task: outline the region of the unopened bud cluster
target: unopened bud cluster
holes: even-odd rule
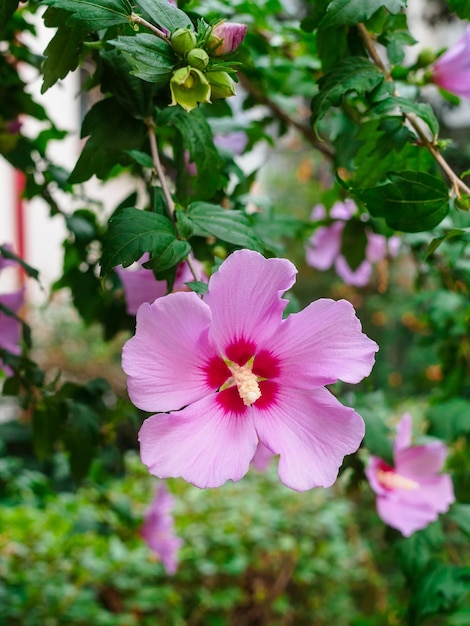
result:
[[[235,94],[235,87],[234,82],[229,73],[220,68],[221,57],[235,51],[242,42],[247,29],[244,24],[219,22],[214,28],[210,27],[200,36],[188,28],[179,28],[170,35],[169,42],[174,52],[180,57],[182,66],[174,71],[170,81],[170,87],[172,99],[171,105],[179,104],[187,111],[193,110],[199,103],[209,103],[214,99],[231,97]],[[211,69],[211,59],[215,59],[218,69]]]

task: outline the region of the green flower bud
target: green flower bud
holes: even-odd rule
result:
[[[227,72],[221,71],[208,71],[205,75],[210,84],[211,94],[211,98],[226,98],[235,95],[235,84]]]
[[[172,98],[171,105],[179,104],[188,112],[197,107],[197,103],[210,102],[211,88],[208,81],[203,73],[197,69],[188,66],[179,69],[174,72],[170,81],[170,87]]]
[[[191,50],[196,47],[196,36],[194,32],[188,29],[180,28],[173,32],[170,37],[170,43],[173,50],[178,54],[183,55],[187,53]]]
[[[186,59],[189,65],[199,70],[202,70],[206,68],[209,62],[209,56],[206,51],[201,48],[195,48],[187,53]]]

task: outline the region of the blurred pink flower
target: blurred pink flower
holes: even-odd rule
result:
[[[147,302],[151,303],[157,298],[159,298],[167,294],[167,282],[164,280],[160,281],[155,278],[153,271],[142,266],[149,258],[149,254],[145,253],[139,261],[140,267],[137,269],[125,269],[121,267],[117,267],[116,269],[123,286],[126,303],[126,310],[129,315],[136,315],[138,309],[142,303]],[[173,291],[188,290],[184,283],[193,281],[194,278],[187,263],[183,262],[178,266],[174,283]],[[198,261],[192,258],[192,262],[199,274],[201,281],[206,277],[203,267]]]
[[[4,349],[13,354],[17,355],[21,353],[20,343],[20,322],[14,317],[1,310],[0,311],[0,348]],[[17,314],[24,304],[24,290],[20,289],[15,291],[3,294],[0,294],[0,304],[14,313]],[[15,265],[15,261],[4,257],[0,253],[0,271],[7,267]],[[0,358],[0,367],[8,376],[12,373],[11,368],[3,364],[3,362]],[[11,246],[6,243],[3,247],[11,250]]]
[[[401,238],[394,236],[389,239],[366,228],[367,243],[365,251],[365,258],[359,266],[353,271],[341,251],[343,231],[347,222],[358,210],[353,200],[347,200],[343,202],[336,202],[332,207],[329,214],[332,219],[336,220],[331,225],[318,227],[306,245],[306,260],[309,265],[320,270],[326,270],[334,266],[336,272],[341,279],[347,284],[359,287],[367,286],[372,274],[372,264],[380,261],[388,255],[395,256],[398,252]],[[311,220],[316,221],[326,218],[327,214],[324,205],[316,205],[312,211]]]
[[[446,446],[440,441],[411,447],[412,421],[410,414],[404,414],[397,426],[397,433],[394,445],[394,468],[380,458],[372,456],[365,473],[372,489],[377,495],[377,511],[382,520],[390,526],[397,529],[405,536],[409,536],[416,531],[424,528],[437,519],[439,514],[446,512],[455,499],[451,477],[447,474],[439,474],[444,464],[447,454]]]
[[[163,482],[157,488],[154,500],[146,514],[144,522],[141,528],[141,535],[144,540],[152,551],[158,556],[168,574],[173,574],[177,571],[178,563],[178,552],[183,542],[175,533],[174,526],[174,521],[171,514],[174,504],[174,499]]]
[[[438,86],[458,96],[470,99],[470,26],[467,27],[463,34],[454,46],[451,47],[435,61],[431,68],[433,79]]]
[[[235,51],[242,42],[246,34],[247,26],[239,23],[222,21],[217,24],[212,30],[210,38],[210,43],[212,47],[211,52],[214,55],[219,56],[229,54]]]
[[[264,257],[254,251],[240,250],[231,254],[209,280],[209,289],[202,300],[194,293],[174,293],[138,308],[136,334],[123,347],[123,368],[128,376],[128,392],[133,403],[143,410],[160,413],[145,420],[140,431],[141,457],[151,473],[161,478],[179,476],[201,488],[220,486],[228,480],[240,480],[247,472],[260,442],[279,457],[278,476],[286,486],[301,491],[317,486],[329,487],[335,480],[344,456],[357,451],[364,434],[364,421],[353,409],[342,405],[324,386],[340,380],[356,384],[370,373],[378,346],[364,334],[351,304],[347,301],[319,300],[283,320],[282,314],[287,302],[281,295],[294,284],[296,268],[289,260]]]
[[[274,455],[269,449],[260,442],[259,442],[254,455],[252,459],[252,464],[255,469],[259,471],[265,471]]]

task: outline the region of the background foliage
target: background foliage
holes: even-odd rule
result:
[[[31,310],[24,318],[21,356],[0,352],[13,374],[3,376],[2,401],[14,407],[18,418],[0,425],[0,619],[6,624],[174,624],[330,624],[359,626],[391,624],[464,626],[470,622],[470,517],[469,256],[468,251],[470,191],[465,183],[470,155],[465,133],[447,133],[445,109],[458,106],[458,98],[432,87],[432,65],[438,51],[413,57],[406,52],[416,43],[408,28],[406,0],[204,1],[179,2],[179,12],[163,0],[66,0],[21,3],[7,0],[0,8],[0,153],[26,177],[25,198],[41,197],[67,227],[62,275],[51,289],[68,314],[48,303],[47,323]],[[209,274],[232,250],[243,247],[296,261],[300,277],[291,298],[292,311],[325,294],[352,300],[367,331],[380,345],[376,367],[360,388],[337,384],[333,392],[363,415],[367,428],[363,449],[345,461],[339,481],[331,490],[294,494],[278,484],[273,467],[215,491],[200,491],[177,480],[169,482],[176,499],[176,529],[184,540],[179,572],[170,579],[139,537],[139,527],[156,485],[137,460],[137,431],[145,415],[129,403],[119,365],[119,348],[134,329],[134,319],[126,313],[122,284],[114,267],[130,265],[149,252],[149,267],[172,288],[178,263],[191,251]],[[388,459],[396,420],[407,409],[413,416],[417,441],[438,437],[450,446],[446,470],[452,474],[457,502],[436,522],[406,539],[380,522],[363,470],[371,453]],[[184,61],[135,16],[167,32],[190,24],[200,32],[219,18],[248,24],[247,36],[236,54],[210,67],[238,80],[236,105],[220,98],[188,111],[171,103],[170,78]],[[400,256],[380,262],[368,287],[358,289],[344,284],[332,271],[320,273],[304,263],[304,243],[324,222],[310,221],[311,206],[321,202],[328,208],[346,197],[353,198],[368,221],[357,220],[341,251],[353,269],[365,258],[365,227],[387,237],[397,234],[403,239]],[[66,137],[28,93],[17,65],[41,66],[44,92],[78,67],[93,67],[82,92],[96,95],[82,123],[83,150],[70,173],[50,159],[48,145]],[[126,176],[130,194],[105,218],[83,185],[94,176],[103,181]],[[42,58],[30,51],[22,34],[35,32],[35,15],[52,31]],[[250,168],[214,138],[243,130]],[[440,7],[457,24],[470,18],[466,2],[450,1]],[[42,122],[33,136],[7,125],[26,116]],[[157,174],[155,151],[167,176],[167,184]],[[36,269],[22,265],[31,282],[38,278]],[[198,279],[192,288],[204,290]]]

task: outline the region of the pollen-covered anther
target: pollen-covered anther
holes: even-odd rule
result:
[[[377,478],[380,484],[387,489],[392,490],[398,489],[413,490],[418,488],[419,484],[415,481],[392,471],[378,470],[377,473]]]
[[[240,396],[246,406],[249,406],[261,397],[261,391],[258,382],[258,377],[251,371],[252,363],[248,363],[243,366],[239,366],[238,364],[233,364],[229,367],[231,368],[233,381],[236,385]]]

